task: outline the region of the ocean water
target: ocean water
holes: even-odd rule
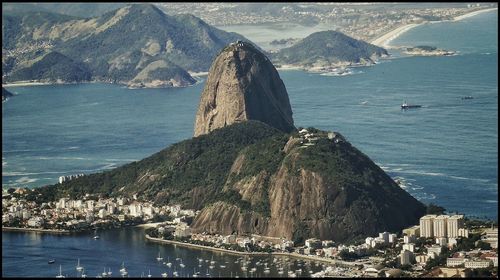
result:
[[[338,131],[385,170],[392,177],[401,180],[405,189],[422,202],[439,204],[449,210],[479,217],[498,218],[498,38],[497,30],[498,13],[494,11],[461,21],[424,25],[411,30],[391,43],[395,45],[429,45],[459,51],[459,55],[447,57],[398,57],[383,61],[375,66],[354,69],[352,75],[338,77],[289,70],[280,72],[289,94],[296,126]],[[174,143],[192,137],[194,120],[204,81],[194,86],[178,89],[143,89],[131,90],[116,85],[92,84],[22,87],[9,88],[17,95],[2,104],[2,187],[17,186],[36,187],[57,182],[58,176],[80,173],[91,173],[116,167],[131,161],[141,159]],[[147,255],[154,259],[158,248],[136,246],[130,250],[128,241],[107,244],[106,238],[102,238],[102,248],[111,248],[111,254],[101,254],[96,247],[86,247],[85,239],[2,232],[2,275],[57,275],[59,266],[46,267],[46,259],[73,256],[82,256],[84,263],[109,264],[115,273],[122,261],[130,264],[139,275],[149,267],[140,259]],[[402,111],[399,106],[405,100],[412,104],[422,104],[423,108]],[[186,256],[196,259],[198,253],[189,251]],[[133,242],[145,243],[138,234]],[[470,95],[475,99],[462,101],[461,97]],[[185,270],[191,272],[195,267],[187,265]],[[29,265],[42,262],[44,267]],[[53,248],[56,241],[63,247]],[[63,264],[63,269],[70,267],[69,262]],[[176,248],[181,252],[188,252],[181,248]]]

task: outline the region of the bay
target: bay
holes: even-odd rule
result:
[[[392,42],[401,45],[430,45],[459,51],[459,55],[448,57],[400,57],[384,61],[373,67],[356,68],[353,75],[338,77],[295,71],[279,71],[289,93],[296,126],[338,131],[394,178],[400,179],[408,192],[424,203],[434,203],[470,216],[498,219],[498,37],[497,33],[498,15],[495,11],[457,22],[436,23],[415,28]],[[172,144],[192,137],[195,114],[204,82],[191,87],[172,89],[142,89],[132,90],[110,84],[89,84],[19,87],[10,88],[16,95],[2,105],[2,187],[21,186],[37,187],[57,182],[58,176],[80,173],[87,174],[112,168],[146,157]],[[89,276],[94,276],[106,266],[111,268],[116,276],[122,260],[137,277],[148,269],[157,276],[163,267],[154,264],[159,249],[163,256],[181,256],[186,263],[186,272],[192,273],[197,257],[211,258],[211,253],[164,245],[146,243],[139,229],[123,229],[116,232],[103,232],[97,244],[87,236],[57,236],[28,233],[2,232],[2,276],[56,276],[59,267],[46,265],[49,258],[61,260],[63,272],[70,274],[79,256],[83,265],[90,267]],[[415,110],[401,111],[399,106],[404,100],[424,107]],[[470,95],[475,99],[462,101],[461,97]],[[213,255],[222,260],[232,257]],[[231,268],[226,271],[238,272],[238,268]]]

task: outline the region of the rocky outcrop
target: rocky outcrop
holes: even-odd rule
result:
[[[382,231],[398,231],[408,225],[416,223],[421,215],[425,214],[425,207],[400,187],[382,170],[367,157],[342,138],[342,142],[327,138],[327,132],[318,131],[315,136],[320,139],[310,145],[300,144],[301,137],[293,136],[282,142],[284,154],[277,167],[273,172],[262,171],[252,176],[246,170],[262,159],[243,153],[235,159],[224,190],[235,190],[241,195],[241,200],[249,203],[252,215],[243,211],[235,204],[214,204],[204,208],[194,221],[194,230],[200,232],[215,232],[220,229],[224,234],[249,232],[266,236],[285,237],[299,242],[311,237],[343,241],[375,235]],[[269,211],[258,211],[257,206],[267,202]],[[240,180],[230,180],[235,176]]]
[[[267,231],[268,223],[266,218],[259,214],[251,211],[244,211],[234,205],[223,202],[216,202],[216,203],[203,209],[196,217],[196,220],[192,223],[192,228],[201,232],[206,232],[212,234],[222,234],[226,235],[231,234],[265,234]]]
[[[291,107],[286,89],[275,68],[267,57],[249,43],[237,42],[225,48],[217,57],[212,64],[201,98],[196,117],[194,132],[194,137],[231,124],[248,120],[258,120],[285,132],[291,132],[294,128]]]

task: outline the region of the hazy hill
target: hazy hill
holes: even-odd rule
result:
[[[185,71],[207,71],[212,61],[222,47],[237,40],[247,40],[240,35],[219,30],[190,15],[169,16],[152,4],[133,4],[90,19],[84,19],[40,12],[34,13],[8,15],[2,20],[3,40],[2,47],[9,52],[2,59],[3,65],[10,65],[4,73],[9,76],[22,68],[29,67],[49,52],[56,51],[77,62],[84,63],[92,75],[92,80],[130,84],[133,79],[154,80],[159,77],[144,77],[145,73],[159,73],[154,71],[142,71],[163,65],[162,70],[169,75],[157,83],[164,85],[187,85],[195,82]]]
[[[109,11],[124,7],[127,3],[2,3],[2,8],[4,13],[22,12],[26,12],[30,11],[35,12],[41,11],[45,12],[49,12],[84,18],[99,16]]]
[[[66,83],[90,81],[91,77],[91,74],[89,70],[83,63],[77,62],[57,52],[50,52],[31,66],[17,70],[4,80],[7,82],[16,81],[35,80],[43,82],[62,82]]]
[[[301,40],[292,46],[287,48],[282,49],[276,53],[272,55],[273,61],[280,64],[288,64],[304,66],[326,66],[334,64],[353,64],[362,63],[360,64],[372,63],[379,57],[388,55],[386,50],[363,41],[357,40],[337,31],[320,31],[312,34]]]

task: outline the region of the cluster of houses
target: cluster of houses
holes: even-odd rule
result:
[[[93,199],[88,193],[83,199],[74,200],[67,198],[62,198],[54,202],[43,203],[40,205],[22,198],[11,197],[8,193],[3,193],[2,202],[2,224],[8,226],[16,220],[22,222],[17,226],[32,228],[64,229],[79,230],[83,230],[90,226],[106,224],[110,224],[117,220],[121,222],[135,218],[141,218],[145,221],[153,218],[156,214],[161,215],[167,215],[175,217],[193,217],[195,214],[194,210],[189,210],[181,209],[180,205],[170,205],[158,207],[153,206],[151,202],[138,202],[136,196],[131,199],[125,197]],[[24,194],[28,191],[21,189],[17,189],[18,194]]]

